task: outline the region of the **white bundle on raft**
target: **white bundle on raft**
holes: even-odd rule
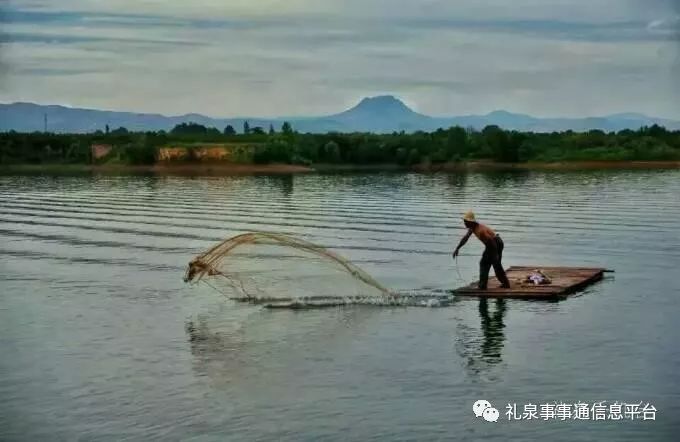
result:
[[[527,276],[526,281],[535,284],[533,285],[551,284],[551,279],[547,276],[539,269],[535,269],[532,273]]]

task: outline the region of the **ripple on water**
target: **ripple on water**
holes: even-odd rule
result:
[[[680,364],[677,342],[680,285],[672,275],[680,255],[680,172],[674,171],[544,172],[457,175],[367,174],[187,178],[142,176],[0,177],[0,440],[121,439],[373,439],[429,440],[451,438],[499,440],[670,440],[680,402],[676,379]],[[332,308],[266,309],[262,304],[232,302],[209,288],[185,286],[181,280],[188,260],[217,241],[252,229],[299,236],[344,255],[401,296],[390,298],[344,299]],[[504,236],[504,264],[602,265],[617,270],[612,277],[563,302],[484,301],[455,299],[446,291],[476,277],[481,246],[471,241],[455,266],[449,255],[463,231],[457,217],[470,208]],[[472,417],[471,404],[482,396],[501,409],[508,403],[623,401],[653,403],[659,411],[658,421],[605,423],[539,422],[511,425],[502,419],[496,426],[485,425]],[[309,299],[289,300],[303,307],[315,307]]]

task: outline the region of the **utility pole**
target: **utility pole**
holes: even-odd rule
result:
[[[47,133],[47,115],[45,112],[44,117],[44,133]]]

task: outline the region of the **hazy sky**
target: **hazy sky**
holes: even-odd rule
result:
[[[216,116],[256,116],[315,115],[338,112],[366,96],[392,93],[420,112],[433,115],[458,115],[503,109],[543,116],[581,116],[633,111],[680,119],[680,0],[185,0],[0,0],[0,102],[20,101],[169,114],[196,112]]]

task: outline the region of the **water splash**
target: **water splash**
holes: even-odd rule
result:
[[[329,298],[323,299],[311,299],[299,298],[287,300],[271,300],[255,303],[261,303],[264,307],[272,309],[280,308],[301,309],[309,309],[348,306],[402,307],[425,307],[432,308],[445,307],[451,305],[456,298],[452,295],[444,295],[436,296],[433,294],[427,295],[395,294],[395,295],[376,297]]]

